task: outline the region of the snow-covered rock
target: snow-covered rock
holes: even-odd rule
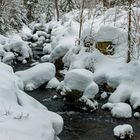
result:
[[[46,54],[50,54],[52,50],[51,45],[52,44],[45,44],[44,48],[43,49],[43,53]]]
[[[139,112],[135,112],[134,115],[135,118],[140,118],[140,113]]]
[[[60,83],[56,77],[55,77],[51,79],[48,83],[46,87],[47,88],[52,88],[57,89],[57,87],[58,87]]]
[[[111,113],[113,117],[118,118],[131,118],[132,116],[132,110],[130,105],[125,103],[113,103],[115,104],[109,103],[107,103],[103,105],[102,108],[103,109],[107,109],[111,110]]]
[[[103,99],[106,99],[108,96],[106,92],[103,92],[101,95],[102,100]]]
[[[23,25],[22,29],[21,34],[22,39],[26,41],[30,40],[33,36],[32,34],[32,30],[26,25]]]
[[[83,69],[72,69],[74,70],[70,70],[69,73],[68,71],[64,79],[64,83],[62,91],[63,92],[65,93],[67,91],[77,90],[83,92],[83,95],[87,97],[88,98],[94,98],[97,93],[98,93],[99,89],[97,85],[93,80],[93,73],[87,70]]]
[[[113,129],[114,135],[115,136],[121,139],[125,139],[127,137],[132,138],[133,136],[133,130],[132,126],[128,124],[123,124],[125,125],[119,125],[117,126]]]
[[[39,64],[31,68],[24,71],[20,71],[16,72],[16,75],[22,79],[23,81],[25,90],[29,90],[29,91],[33,90],[37,88],[43,84],[44,84],[49,81],[53,78],[54,78],[56,72],[55,70],[55,66],[51,63],[42,63],[40,64]]]

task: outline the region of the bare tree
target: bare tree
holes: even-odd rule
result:
[[[80,22],[79,35],[78,45],[80,45],[81,35],[82,31],[83,19],[83,15],[85,3],[85,0],[82,0],[82,3],[80,17]]]
[[[132,13],[131,15],[132,10],[131,6],[132,4],[132,0],[128,0],[129,7],[128,16],[128,47],[127,58],[127,62],[128,64],[131,60],[131,46],[132,48],[131,43],[131,17]]]
[[[55,0],[55,7],[56,11],[57,21],[59,21],[59,9],[58,4],[58,0]]]

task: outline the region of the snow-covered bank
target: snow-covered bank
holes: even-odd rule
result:
[[[63,123],[63,121],[61,117],[55,113],[48,111],[47,108],[42,105],[37,101],[28,95],[23,91],[21,90],[23,87],[21,79],[16,76],[13,72],[12,68],[2,63],[0,63],[0,93],[0,104],[1,108],[0,111],[1,116],[0,135],[0,139],[7,140],[11,139],[16,140],[16,139],[21,140],[52,140],[57,139],[57,135],[62,131]]]

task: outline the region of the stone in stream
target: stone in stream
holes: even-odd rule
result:
[[[117,140],[133,140],[133,130],[132,126],[128,124],[123,124],[125,125],[119,125],[117,126],[113,129],[114,135],[115,136]]]

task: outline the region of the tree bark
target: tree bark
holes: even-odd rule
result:
[[[132,0],[128,0],[129,7],[128,18],[128,47],[127,58],[127,62],[128,64],[131,60],[131,46],[132,48],[131,43],[131,13],[132,9],[131,8]]]
[[[58,0],[55,0],[55,5],[56,11],[57,21],[59,21],[59,11],[58,4]]]
[[[81,11],[80,18],[80,23],[79,36],[78,45],[80,45],[81,34],[82,32],[83,19],[84,6],[85,0],[83,0],[82,3]]]

